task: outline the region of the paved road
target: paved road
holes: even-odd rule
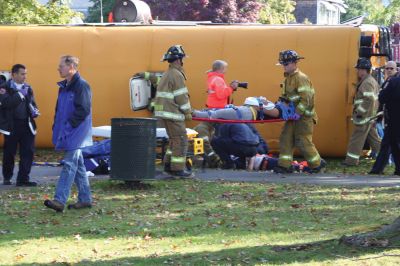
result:
[[[325,185],[348,186],[356,186],[385,187],[400,186],[400,176],[368,176],[333,174],[328,174],[308,175],[302,174],[280,175],[267,172],[253,172],[241,171],[223,170],[205,169],[205,170],[197,170],[195,178],[206,181],[222,181],[220,180],[235,182],[251,182],[274,183],[291,183],[312,184]],[[58,167],[35,166],[32,167],[31,180],[39,183],[40,184],[48,184],[55,183],[62,168]],[[3,186],[1,181],[0,186],[0,190],[16,188],[14,186]],[[95,177],[91,177],[91,179],[108,179],[108,176],[97,176]],[[155,177],[158,179],[162,179],[166,177],[160,173]]]

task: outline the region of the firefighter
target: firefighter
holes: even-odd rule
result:
[[[375,128],[373,119],[376,115],[379,105],[378,101],[379,85],[370,73],[372,66],[370,60],[366,58],[359,58],[356,66],[359,83],[357,85],[356,90],[356,94],[354,98],[352,120],[354,125],[354,129],[350,139],[347,151],[346,159],[341,163],[346,166],[354,166],[359,164],[359,159],[366,139],[370,145],[373,152],[377,154],[380,148],[381,141]]]
[[[293,171],[291,164],[293,160],[293,149],[297,146],[307,161],[310,168],[309,172],[314,173],[320,172],[326,165],[326,161],[322,160],[312,141],[313,129],[317,121],[317,116],[314,105],[314,89],[310,80],[307,76],[298,69],[297,64],[299,60],[305,58],[299,56],[294,50],[287,50],[280,52],[278,65],[283,65],[285,79],[282,85],[282,92],[281,101],[293,102],[296,108],[296,112],[301,116],[299,120],[295,121],[286,121],[280,137],[280,154],[278,164],[274,169],[274,173],[292,173]]]
[[[170,47],[162,59],[162,61],[168,61],[169,65],[168,70],[163,75],[158,85],[154,105],[154,116],[161,119],[165,126],[169,139],[169,148],[166,152],[164,159],[164,171],[175,177],[191,177],[192,173],[186,170],[186,156],[188,144],[185,121],[192,120],[191,111],[191,107],[189,99],[188,90],[185,83],[186,77],[183,68],[183,60],[186,55],[181,45],[175,45]]]
[[[224,76],[227,70],[228,65],[227,62],[221,60],[217,60],[212,63],[212,68],[207,74],[207,96],[206,107],[211,109],[215,109],[224,108],[229,102],[229,98],[238,87],[238,81],[232,81],[229,86],[225,80]],[[203,122],[195,126],[194,130],[198,132],[198,137],[203,139],[204,151],[206,156],[205,157],[210,168],[211,167],[218,167],[220,163],[220,158],[214,151],[210,143],[215,131],[213,123]]]

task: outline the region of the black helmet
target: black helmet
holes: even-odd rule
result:
[[[173,47],[172,45],[164,55],[162,59],[162,61],[175,61],[175,60],[184,58],[186,55],[184,51],[182,46],[180,45],[174,45]]]
[[[359,58],[355,67],[355,68],[359,69],[363,69],[370,70],[372,67],[372,65],[369,59],[361,57],[362,58]]]
[[[281,51],[279,55],[279,63],[276,65],[281,65],[289,63],[293,63],[296,62],[301,59],[304,59],[304,57],[299,56],[296,51],[292,50],[284,50],[286,51]]]

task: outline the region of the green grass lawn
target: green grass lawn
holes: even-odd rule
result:
[[[372,230],[386,223],[391,223],[399,214],[400,188],[347,188],[300,185],[286,185],[187,181],[151,181],[151,187],[143,190],[134,190],[126,188],[117,182],[99,181],[93,183],[93,195],[96,203],[92,209],[67,211],[61,214],[45,208],[42,204],[44,199],[52,196],[55,187],[42,187],[30,189],[6,190],[0,192],[0,265],[208,265],[304,265],[397,265],[400,260],[400,243],[393,243],[391,247],[363,250],[338,245],[337,239],[343,235]],[[276,251],[276,246],[312,243],[321,242],[315,246],[301,246],[285,251]],[[372,258],[383,254],[396,255]]]

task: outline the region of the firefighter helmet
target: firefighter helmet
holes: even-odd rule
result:
[[[184,51],[182,46],[180,45],[174,45],[173,47],[172,45],[164,55],[161,61],[173,61],[175,60],[184,58],[186,55]]]
[[[301,59],[304,59],[304,57],[299,56],[296,51],[292,50],[284,50],[286,51],[281,51],[279,54],[279,63],[276,65],[284,65],[290,63],[294,63]]]
[[[371,61],[369,59],[361,57],[362,58],[359,58],[355,67],[355,68],[359,69],[363,69],[370,70],[372,67]]]

